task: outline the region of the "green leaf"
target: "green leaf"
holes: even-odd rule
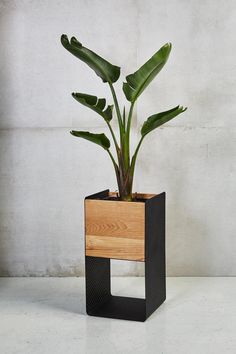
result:
[[[138,97],[150,83],[161,70],[164,66],[169,56],[171,49],[171,43],[167,43],[157,51],[146,63],[135,72],[131,74],[126,77],[127,82],[123,83],[123,90],[128,101],[134,102]]]
[[[186,111],[187,107],[185,108],[182,107],[182,106],[178,106],[174,108],[167,111],[162,112],[151,116],[145,121],[142,127],[141,132],[142,136],[144,136],[156,128],[162,125],[185,111]]]
[[[100,134],[95,134],[85,131],[76,131],[72,130],[70,133],[75,136],[78,137],[88,140],[94,143],[99,145],[105,149],[106,150],[108,150],[110,147],[110,142],[109,140],[104,133]]]
[[[105,98],[99,98],[99,100],[96,96],[90,95],[83,93],[72,93],[72,97],[79,102],[85,106],[88,107],[99,114],[100,115],[106,120],[104,121],[111,121],[112,117],[112,115],[113,105],[108,105],[106,109],[104,109],[106,104],[106,102]]]
[[[103,80],[103,82],[113,83],[117,81],[120,75],[120,67],[113,65],[92,51],[85,47],[74,37],[71,38],[70,43],[66,34],[61,35],[61,42],[64,47],[71,53],[84,62],[91,68],[95,71],[98,76]]]

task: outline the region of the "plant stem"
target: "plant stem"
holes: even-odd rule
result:
[[[109,121],[106,121],[107,124],[113,139],[116,149],[117,153],[117,157],[119,158],[119,153],[120,149],[118,144],[113,130],[111,126]]]
[[[117,115],[120,131],[121,132],[123,132],[124,128],[123,125],[122,118],[118,102],[114,88],[112,84],[113,83],[109,83],[109,84],[113,98],[114,102]]]
[[[124,105],[123,112],[123,125],[125,128],[126,124],[126,116],[125,107]]]
[[[126,130],[127,132],[130,131],[131,123],[132,119],[132,115],[135,102],[131,102],[129,113],[127,123],[127,128]]]
[[[119,106],[114,87],[113,87],[112,83],[109,83],[109,84],[113,98],[114,103],[118,120],[119,125],[120,137],[120,149],[117,151],[118,159],[119,168],[116,164],[117,168],[116,171],[119,190],[119,194],[122,200],[122,193],[124,177],[124,150],[125,130],[125,126],[123,122]]]
[[[137,157],[137,155],[143,140],[145,136],[146,135],[143,135],[140,140],[137,146],[133,156],[132,159],[131,163],[130,172],[132,180],[133,180],[135,165]]]
[[[106,150],[108,153],[110,157],[114,167],[117,180],[117,181],[119,192],[120,194],[121,189],[122,185],[121,187],[120,174],[119,169],[117,163],[116,163],[114,158],[112,154],[109,149],[106,149]]]
[[[130,165],[130,132],[132,117],[134,105],[134,104],[132,101],[130,108],[127,122],[127,126],[125,134],[124,149],[124,159],[125,169],[128,170]]]
[[[120,150],[115,137],[115,136],[110,124],[108,125],[114,141],[116,147],[118,159],[118,166],[116,163],[109,149],[107,150],[113,163],[115,169],[118,185],[120,198],[123,200],[132,201],[132,194],[133,174],[135,163],[136,157],[132,157],[132,165],[130,165],[130,133],[132,117],[134,106],[134,102],[131,103],[126,126],[125,115],[125,110],[122,117],[114,88],[112,84],[113,83],[109,83],[113,98],[118,120],[120,133]],[[138,153],[139,146],[137,150]]]
[[[119,168],[118,167],[116,162],[112,154],[109,149],[106,149],[106,150],[108,153],[111,159],[115,169]]]
[[[126,177],[122,184],[121,196],[122,200],[128,201],[132,201],[132,191],[134,175],[135,163],[136,163],[137,155],[141,145],[144,138],[144,136],[142,136],[137,146],[134,154],[132,158],[131,163],[125,177]]]

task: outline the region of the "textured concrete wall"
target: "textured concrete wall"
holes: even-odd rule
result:
[[[205,0],[138,1],[122,0],[88,1],[84,0],[50,1],[9,0],[0,2],[0,34],[1,46],[0,69],[0,166],[1,170],[0,195],[0,275],[55,275],[80,275],[84,273],[83,211],[83,199],[85,195],[107,188],[116,189],[115,179],[109,159],[102,150],[85,141],[71,137],[68,132],[72,127],[98,132],[107,132],[99,116],[76,103],[70,96],[71,91],[80,91],[110,98],[109,90],[93,72],[63,49],[59,41],[60,33],[76,35],[83,43],[115,64],[122,66],[122,79],[142,64],[163,44],[168,41],[173,42],[173,50],[168,64],[140,98],[134,123],[133,144],[137,141],[141,124],[148,115],[170,108],[180,103],[189,107],[188,111],[149,136],[141,149],[136,172],[135,190],[145,192],[167,192],[167,266],[169,275],[236,275],[236,223],[235,219],[236,203],[236,172],[236,96],[235,67],[236,45],[236,4],[234,0],[221,1]],[[132,262],[122,263],[115,261],[113,269],[115,274],[142,274],[143,266]]]

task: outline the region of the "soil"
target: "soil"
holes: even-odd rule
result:
[[[104,198],[98,198],[105,201],[107,200],[108,201],[120,201],[122,200],[118,197],[110,196],[108,196]],[[132,202],[140,202],[144,203],[146,200],[141,198],[134,198],[133,197]]]

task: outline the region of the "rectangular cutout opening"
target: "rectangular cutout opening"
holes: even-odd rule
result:
[[[143,262],[130,261],[118,260],[111,259],[111,291],[112,295],[119,296],[132,297],[136,298],[145,299],[145,280],[144,276],[145,270],[145,263]]]

